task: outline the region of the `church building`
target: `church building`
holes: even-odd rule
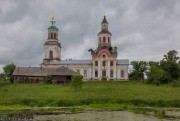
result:
[[[74,71],[82,75],[85,81],[90,80],[128,80],[128,72],[129,60],[127,59],[117,59],[118,52],[117,51],[117,47],[113,47],[111,43],[112,41],[112,35],[108,28],[109,24],[107,20],[105,15],[104,17],[101,24],[101,29],[99,33],[98,32],[97,43],[97,47],[94,51],[93,49],[89,49],[90,55],[91,53],[92,58],[88,60],[65,60],[61,59],[61,46],[62,46],[59,40],[58,32],[58,28],[55,24],[54,16],[53,18],[52,16],[51,25],[48,29],[48,38],[44,45],[44,49],[45,55],[44,60],[43,58],[42,68],[58,68],[65,67]]]

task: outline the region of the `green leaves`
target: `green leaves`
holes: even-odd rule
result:
[[[161,61],[157,62],[150,61],[149,63],[144,61],[132,61],[131,64],[133,66],[133,70],[132,71],[129,75],[129,78],[135,80],[144,80],[144,74],[147,74],[148,80],[147,82],[150,83],[157,85],[166,83],[170,83],[174,80],[178,80],[180,77],[180,63],[179,59],[180,59],[177,55],[178,55],[178,52],[175,50],[170,50],[168,53],[163,56],[164,57]]]
[[[179,58],[177,55],[179,53],[175,50],[171,50],[165,55],[164,56],[163,60],[168,61],[173,61],[175,62],[180,59]]]
[[[72,74],[71,86],[75,91],[80,90],[82,87],[83,81],[82,80],[82,76],[79,74],[74,74],[73,76]]]
[[[44,77],[44,82],[47,84],[51,84],[52,82],[52,76],[50,75],[48,75]]]
[[[148,63],[144,61],[132,61],[131,64],[133,66],[133,70],[132,71],[129,75],[130,78],[134,80],[144,80],[144,73],[146,73],[147,69],[147,67]]]
[[[12,84],[13,82],[13,75],[12,75],[15,69],[16,69],[16,64],[15,66],[12,62],[12,64],[9,64],[4,67],[3,68],[4,73],[3,73],[6,79],[11,81]]]
[[[180,62],[178,62],[179,58],[177,55],[179,53],[175,50],[171,50],[166,54],[165,54],[163,59],[159,62],[149,62],[149,66],[150,66],[148,74],[148,82],[156,84],[156,85],[162,83],[162,84],[167,83],[169,83],[180,78]]]

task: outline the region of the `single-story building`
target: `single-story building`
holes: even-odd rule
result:
[[[51,68],[35,67],[17,67],[13,73],[14,79],[16,84],[17,83],[21,83],[25,80],[27,80],[31,83],[35,83],[44,82],[44,78],[48,75],[50,75],[52,78],[52,83],[61,84],[67,83],[70,82],[71,78],[73,74],[78,74],[78,73],[65,67],[55,68]]]

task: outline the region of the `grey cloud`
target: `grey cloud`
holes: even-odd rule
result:
[[[23,0],[18,0],[14,1],[10,0],[2,0],[0,3],[0,43],[0,65],[5,65],[13,62],[19,66],[36,66],[40,64],[44,57],[44,50],[43,45],[47,38],[47,29],[50,24],[50,18],[54,10],[56,23],[59,29],[60,40],[62,47],[62,59],[70,58],[79,59],[91,59],[91,56],[87,49],[91,48],[96,49],[97,45],[97,35],[100,30],[100,24],[104,15],[106,15],[109,23],[109,29],[113,35],[112,38],[113,40],[112,45],[118,47],[118,58],[127,58],[131,60],[158,60],[162,58],[162,55],[171,49],[175,49],[179,52],[180,36],[179,32],[180,30],[180,10],[178,6],[180,5],[180,0],[113,0],[109,1],[99,0],[55,0],[51,1],[47,0],[31,0],[27,1]]]

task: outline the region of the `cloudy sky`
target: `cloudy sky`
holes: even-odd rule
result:
[[[56,23],[59,29],[60,40],[62,47],[62,59],[72,58],[75,59],[91,59],[90,53],[87,52],[89,48],[97,49],[97,34],[100,30],[100,24],[105,14],[109,23],[109,29],[112,34],[112,45],[118,47],[118,59],[143,60],[147,61],[152,60],[156,61],[161,59],[165,53],[166,53],[170,50],[174,49],[180,52],[180,0],[0,0],[0,69],[1,71],[3,66],[12,62],[18,66],[38,66],[42,61],[44,57],[44,50],[43,45],[47,38],[47,29],[50,25],[50,19],[53,14],[55,17]]]

